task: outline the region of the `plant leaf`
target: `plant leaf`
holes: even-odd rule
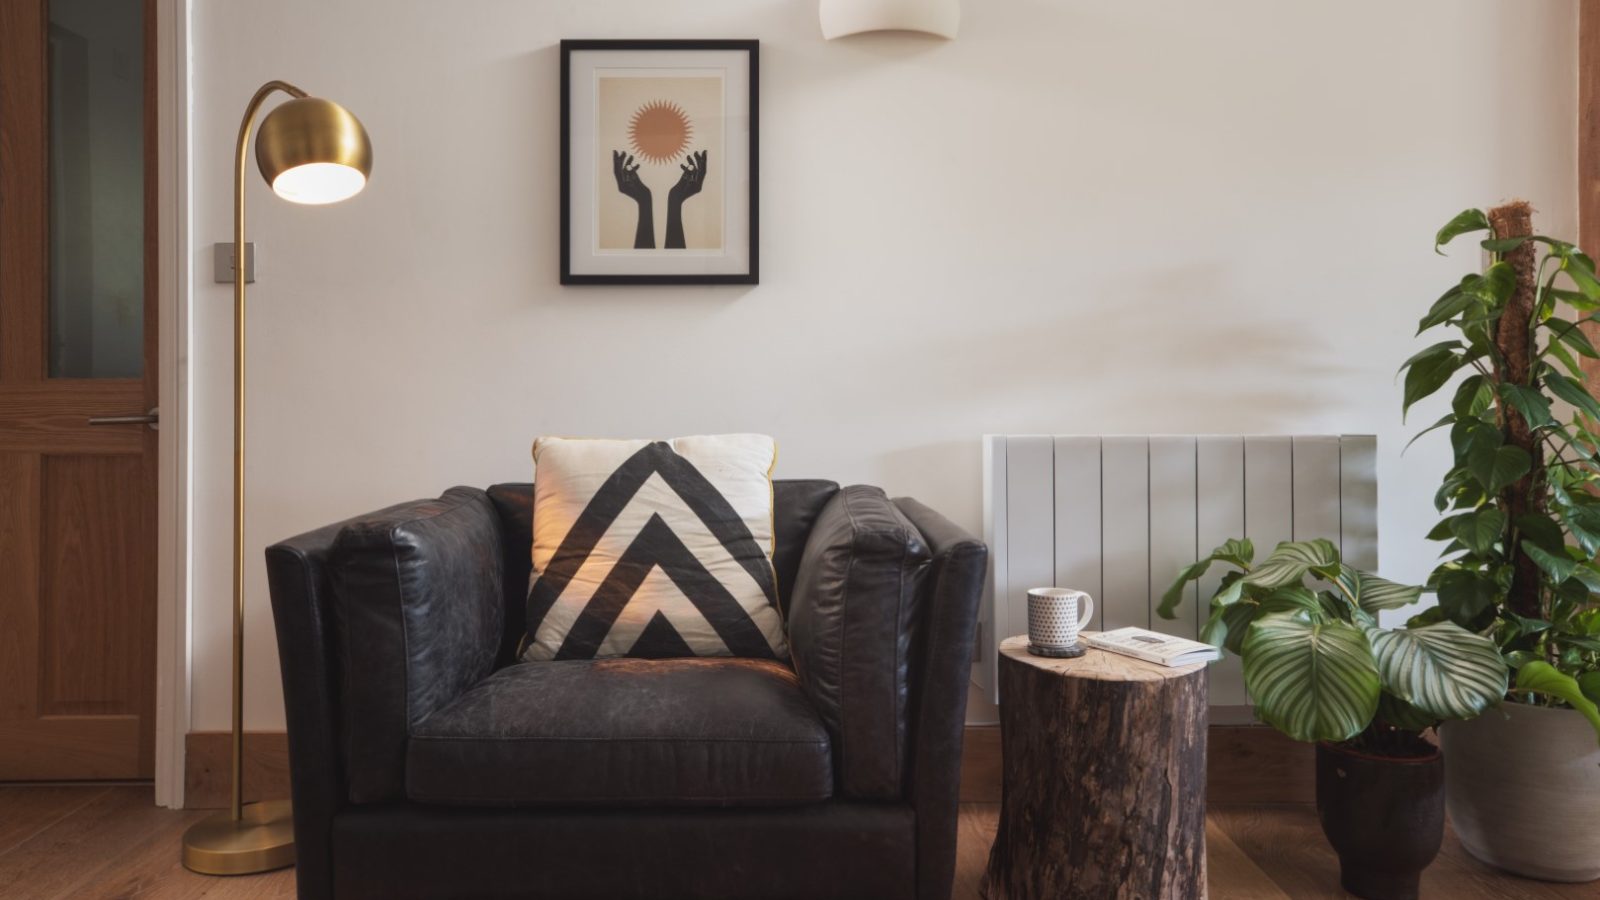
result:
[[[1380,678],[1367,637],[1356,627],[1341,621],[1310,623],[1290,613],[1264,614],[1250,625],[1242,650],[1246,687],[1262,718],[1289,737],[1302,741],[1343,741],[1365,730],[1378,709]]]
[[[1440,576],[1437,592],[1440,606],[1454,622],[1467,623],[1476,619],[1497,601],[1501,593],[1496,583],[1470,571],[1451,568]]]
[[[1543,322],[1544,326],[1550,329],[1554,339],[1567,344],[1581,355],[1591,358],[1600,358],[1600,354],[1587,337],[1576,324],[1558,317],[1553,317]]]
[[[1590,312],[1600,309],[1600,303],[1592,300],[1579,291],[1573,291],[1552,287],[1548,289],[1548,293],[1578,312]]]
[[[1429,715],[1387,691],[1381,693],[1376,718],[1394,727],[1406,730],[1419,732],[1436,725],[1439,720]]]
[[[1572,577],[1577,567],[1577,562],[1564,553],[1558,554],[1550,552],[1530,542],[1524,542],[1520,545],[1522,551],[1559,585]]]
[[[1466,292],[1459,285],[1439,298],[1419,322],[1416,333],[1419,335],[1431,328],[1443,323],[1484,301],[1480,295]]]
[[[1492,446],[1485,443],[1474,442],[1467,453],[1467,468],[1489,495],[1493,496],[1531,471],[1532,461],[1528,453],[1521,448],[1513,445]]]
[[[1448,425],[1453,425],[1456,421],[1456,413],[1451,413],[1446,415],[1432,425],[1419,432],[1410,439],[1402,450],[1402,455],[1413,444],[1419,439],[1425,435],[1431,432]]]
[[[1366,633],[1385,689],[1425,713],[1438,719],[1464,719],[1476,716],[1505,697],[1509,673],[1495,642],[1448,621],[1413,629],[1368,629]]]
[[[1216,647],[1220,647],[1236,654],[1240,653],[1248,629],[1259,609],[1255,604],[1237,604],[1215,607],[1201,633],[1200,640]]]
[[[1583,295],[1591,300],[1600,300],[1600,280],[1596,279],[1593,263],[1581,254],[1574,253],[1562,256],[1562,271],[1569,277]]]
[[[1322,620],[1328,617],[1317,594],[1303,585],[1292,584],[1274,590],[1261,600],[1259,607],[1261,613],[1292,612],[1304,613],[1312,621]]]
[[[1586,554],[1592,557],[1600,553],[1600,510],[1593,504],[1572,506],[1560,511],[1568,530],[1577,541]]]
[[[1520,413],[1531,428],[1539,428],[1554,424],[1549,401],[1538,390],[1511,383],[1502,383],[1499,388],[1502,398]]]
[[[1452,401],[1452,409],[1456,416],[1463,419],[1478,417],[1489,408],[1494,396],[1493,385],[1481,374],[1474,374],[1461,382]]]
[[[1230,539],[1214,550],[1210,555],[1181,569],[1175,580],[1163,594],[1157,612],[1162,618],[1171,619],[1176,618],[1176,609],[1181,603],[1185,586],[1204,575],[1212,563],[1219,561],[1226,562],[1243,569],[1248,569],[1254,556],[1254,547],[1248,539]]]
[[[1300,582],[1309,571],[1327,579],[1337,575],[1340,559],[1337,547],[1327,540],[1319,538],[1307,541],[1281,542],[1271,554],[1241,580],[1246,584],[1267,589],[1273,589]]]
[[[1487,554],[1504,533],[1508,517],[1496,507],[1487,506],[1474,511],[1450,519],[1452,534],[1472,551],[1480,555]]]
[[[1531,541],[1544,549],[1554,552],[1564,552],[1565,536],[1560,526],[1549,517],[1541,514],[1529,513],[1519,516],[1514,523],[1522,535],[1524,541]]]
[[[1600,671],[1592,671],[1578,677],[1577,681],[1584,696],[1592,702],[1600,703]]]
[[[1452,344],[1459,346],[1459,342],[1451,341],[1433,345],[1413,357],[1406,365],[1403,395],[1403,415],[1418,401],[1432,394],[1445,384],[1464,363],[1463,358],[1453,352]]]
[[[1478,209],[1468,209],[1458,214],[1442,227],[1436,234],[1435,252],[1440,252],[1440,248],[1447,244],[1454,238],[1463,234],[1490,229],[1490,224],[1485,213]]]
[[[1484,273],[1482,281],[1466,289],[1471,293],[1475,293],[1490,306],[1499,306],[1504,304],[1515,290],[1517,274],[1515,269],[1509,262],[1499,261],[1492,264]]]
[[[1408,586],[1399,584],[1368,573],[1362,572],[1348,566],[1341,566],[1338,582],[1347,593],[1353,596],[1358,607],[1364,611],[1375,615],[1378,611],[1403,607],[1416,602],[1422,590],[1421,586]]]
[[[1600,708],[1584,694],[1577,680],[1546,662],[1537,660],[1526,663],[1518,670],[1516,684],[1517,690],[1544,694],[1564,701],[1582,714],[1600,737]]]
[[[1573,378],[1555,371],[1547,371],[1542,382],[1552,394],[1570,404],[1592,419],[1600,420],[1600,402],[1593,397],[1586,388]]]
[[[1503,253],[1515,249],[1530,239],[1528,235],[1498,239],[1492,238],[1483,240],[1480,245],[1486,250],[1493,253]]]

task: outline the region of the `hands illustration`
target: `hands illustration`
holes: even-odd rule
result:
[[[670,189],[667,226],[664,246],[668,249],[684,249],[685,243],[681,211],[683,202],[701,191],[707,171],[708,151],[690,152],[680,167],[682,171],[678,182]]]
[[[636,201],[638,209],[634,249],[655,249],[652,193],[637,174],[639,167],[633,156],[622,151],[613,151],[613,171],[619,192]]]
[[[633,155],[619,150],[612,153],[613,172],[619,192],[635,201],[638,209],[634,249],[654,249],[653,193],[637,174],[640,166]],[[679,179],[669,191],[667,221],[664,248],[669,249],[685,249],[686,244],[682,220],[682,206],[685,201],[702,191],[708,167],[708,151],[690,152],[680,166],[681,172]]]

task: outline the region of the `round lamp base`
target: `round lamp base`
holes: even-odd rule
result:
[[[185,867],[198,873],[210,875],[236,875],[260,873],[289,866],[295,862],[291,803],[285,799],[244,805],[241,820],[235,821],[226,809],[192,825],[184,835],[182,861]]]

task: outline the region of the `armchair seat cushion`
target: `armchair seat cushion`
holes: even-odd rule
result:
[[[706,807],[797,805],[827,800],[833,793],[832,755],[827,729],[804,696],[792,669],[775,661],[730,658],[650,660],[620,659],[526,662],[501,669],[412,728],[406,764],[406,793],[413,802],[472,806],[661,806]]]

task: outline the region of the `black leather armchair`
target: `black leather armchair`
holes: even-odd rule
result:
[[[822,898],[948,900],[954,873],[959,772],[969,668],[987,551],[981,543],[920,503],[819,480],[775,483],[776,567],[794,665],[746,660],[624,660],[515,663],[530,563],[532,485],[461,488],[310,532],[267,548],[267,562],[286,700],[300,898],[558,898],[562,900]]]

